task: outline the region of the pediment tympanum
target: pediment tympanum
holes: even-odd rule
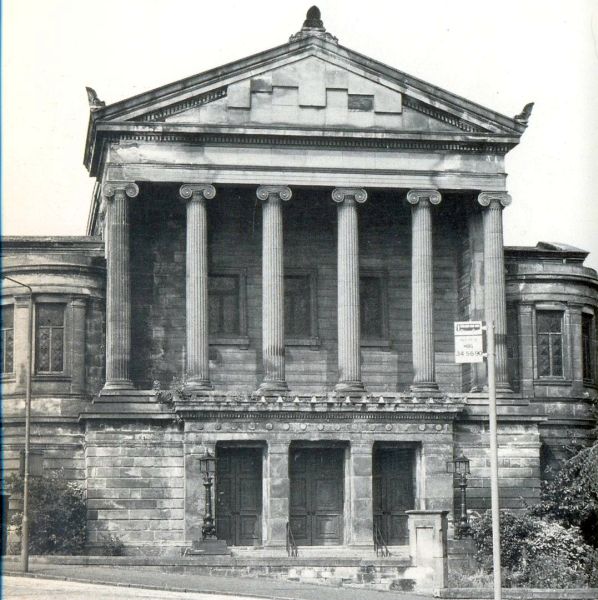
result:
[[[310,56],[286,65],[236,81],[220,88],[139,116],[135,120],[181,124],[274,126],[371,129],[395,131],[399,130],[444,131],[483,130],[475,126],[405,95],[389,82],[380,83],[315,56]]]

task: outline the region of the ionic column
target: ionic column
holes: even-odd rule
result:
[[[357,204],[366,202],[367,191],[356,188],[335,188],[332,193],[333,200],[338,203],[337,265],[338,277],[338,375],[339,379],[336,389],[341,392],[363,391],[364,387],[361,381],[360,336],[360,295],[358,226]]]
[[[283,223],[281,202],[290,200],[292,193],[289,187],[281,186],[260,186],[256,192],[258,199],[263,200],[262,265],[262,344],[264,379],[258,391],[262,393],[269,393],[288,389],[285,379],[284,295],[283,248]]]
[[[416,390],[434,390],[439,389],[435,380],[435,366],[433,316],[434,303],[433,288],[432,216],[431,211],[433,205],[438,205],[441,200],[441,194],[436,190],[410,190],[407,195],[407,200],[412,206],[412,349],[414,377],[411,389]]]
[[[509,389],[507,358],[506,335],[507,329],[504,263],[503,235],[502,226],[502,209],[511,203],[511,197],[505,192],[481,192],[478,197],[478,201],[484,209],[483,214],[484,249],[484,317],[487,323],[493,321],[495,326],[495,341],[496,387],[505,390]]]
[[[107,218],[107,294],[106,345],[106,382],[103,390],[133,389],[133,385],[130,376],[129,369],[131,346],[130,266],[128,203],[127,198],[135,198],[140,190],[134,182],[119,182],[104,183],[103,192],[108,201]]]
[[[216,190],[211,184],[186,184],[179,189],[180,196],[187,201],[186,212],[186,347],[187,351],[186,386],[190,391],[210,389],[209,370],[208,284],[207,247],[207,220],[205,200],[215,198]]]

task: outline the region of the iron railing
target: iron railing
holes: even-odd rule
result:
[[[286,526],[286,545],[287,555],[290,557],[298,557],[298,548],[294,538],[292,530],[289,523],[287,521]]]
[[[391,555],[383,535],[378,524],[379,523],[374,523],[374,531],[373,529],[374,537],[374,548],[377,556],[388,557]]]

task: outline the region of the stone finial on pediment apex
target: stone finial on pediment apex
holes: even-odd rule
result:
[[[314,5],[307,12],[304,22],[300,31],[290,37],[290,42],[295,41],[309,37],[317,37],[333,43],[338,43],[338,38],[327,32],[323,24],[321,17],[321,13],[318,7]]]
[[[413,205],[417,205],[419,203],[423,201],[428,201],[431,205],[436,205],[440,204],[441,200],[441,195],[439,191],[435,189],[413,189],[408,191],[407,196],[407,202]]]
[[[279,198],[283,201],[288,201],[292,198],[292,193],[291,189],[287,186],[270,186],[267,185],[263,186],[259,186],[256,191],[257,198],[261,200],[265,201],[269,200],[271,196]]]
[[[139,188],[137,184],[129,181],[110,181],[104,183],[102,189],[103,195],[107,198],[111,198],[119,192],[122,192],[131,198],[135,198],[139,193]]]
[[[507,192],[501,191],[497,191],[495,192],[481,192],[478,196],[478,201],[481,206],[487,207],[494,203],[499,203],[502,207],[506,207],[511,204],[512,200],[511,196]]]
[[[207,199],[205,200],[213,199],[216,194],[216,189],[212,184],[204,183],[199,183],[197,184],[186,184],[182,185],[179,191],[181,198],[194,201]]]
[[[358,203],[364,203],[367,199],[367,190],[360,188],[335,188],[332,192],[332,198],[335,202],[340,203],[346,200],[353,200]]]

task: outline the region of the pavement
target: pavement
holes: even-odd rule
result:
[[[175,600],[219,600],[223,598],[249,600],[264,598],[275,600],[382,600],[386,598],[396,600],[433,600],[433,596],[413,593],[368,590],[360,588],[348,588],[309,584],[261,577],[253,578],[235,576],[196,575],[186,572],[176,572],[175,568],[95,566],[37,564],[31,560],[29,574],[18,573],[15,565],[3,564],[3,597],[13,600],[37,600],[57,598],[64,600],[100,600],[132,598]]]

